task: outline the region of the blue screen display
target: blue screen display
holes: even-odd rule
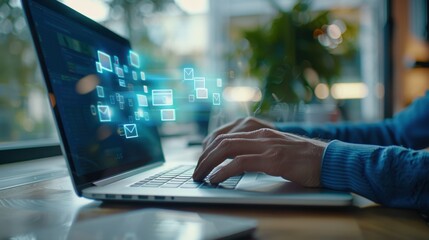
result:
[[[164,160],[159,136],[155,125],[151,119],[151,110],[148,103],[148,97],[151,92],[152,83],[140,66],[139,57],[128,45],[105,36],[90,28],[31,1],[30,7],[38,42],[41,50],[44,63],[52,93],[55,97],[54,107],[58,110],[56,116],[58,124],[62,133],[62,139],[77,176],[82,176],[116,167],[139,163],[139,166]],[[160,102],[167,100],[162,98]]]

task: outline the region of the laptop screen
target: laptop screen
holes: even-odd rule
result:
[[[159,161],[164,161],[160,140],[155,124],[151,122],[147,96],[151,88],[151,79],[145,75],[140,56],[131,50],[129,42],[103,27],[56,1],[24,0],[24,6],[47,85],[64,148],[73,176],[78,184],[82,184],[138,167]]]

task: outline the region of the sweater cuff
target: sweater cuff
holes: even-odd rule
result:
[[[323,187],[343,191],[351,191],[366,196],[374,196],[373,190],[371,188],[365,173],[365,162],[370,161],[372,153],[379,147],[371,145],[353,144],[335,140],[330,142],[325,150],[322,164],[321,177],[321,183]]]

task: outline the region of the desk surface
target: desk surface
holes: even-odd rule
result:
[[[157,207],[203,213],[225,214],[231,216],[250,217],[258,219],[259,225],[255,237],[259,239],[376,239],[429,239],[429,227],[416,211],[378,207],[360,208],[354,207],[344,208],[290,207],[203,205],[182,205],[178,204],[170,205],[148,204],[106,203],[79,198],[74,194],[69,177],[64,177],[0,191],[0,239],[16,236],[24,236],[34,230],[46,227],[59,227],[70,226],[76,222],[96,217],[150,207]]]

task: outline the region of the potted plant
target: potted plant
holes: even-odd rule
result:
[[[242,32],[242,37],[248,43],[241,47],[237,47],[233,57],[247,62],[245,71],[251,76],[261,81],[262,100],[254,106],[254,114],[265,115],[280,105],[296,105],[301,102],[310,103],[318,101],[314,96],[314,88],[320,83],[325,83],[329,86],[338,78],[341,72],[341,62],[343,58],[355,56],[355,47],[353,38],[356,34],[356,26],[337,19],[333,19],[330,11],[310,11],[310,1],[297,1],[291,10],[285,11],[273,1],[270,1],[273,7],[277,10],[277,14],[267,26],[260,27]]]

